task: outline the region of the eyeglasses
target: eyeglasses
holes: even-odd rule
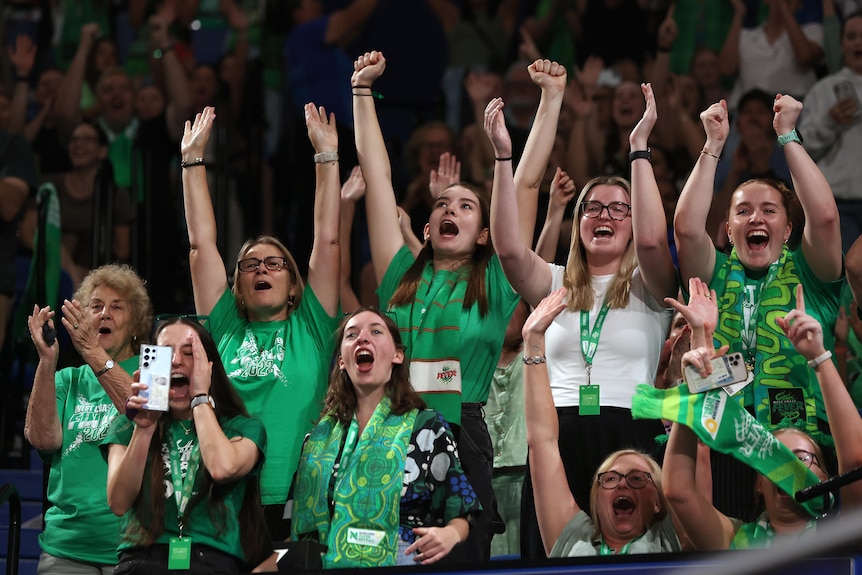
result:
[[[793,452],[798,458],[801,461],[810,469],[813,464],[821,467],[818,459],[816,455],[812,453],[805,450],[798,449],[793,451]]]
[[[652,477],[650,473],[636,470],[633,470],[626,474],[622,474],[615,471],[609,471],[598,474],[597,479],[599,485],[603,488],[608,490],[617,488],[622,479],[626,479],[627,485],[633,489],[643,489],[648,483],[652,482]]]
[[[270,256],[263,259],[251,258],[243,259],[238,262],[238,269],[242,272],[253,272],[257,270],[262,262],[265,266],[268,271],[278,271],[284,269],[287,264],[287,260],[285,257],[277,256]]]
[[[602,211],[606,209],[610,218],[614,220],[622,220],[629,215],[631,209],[631,205],[621,202],[612,202],[607,205],[597,201],[583,201],[580,206],[585,217],[596,218],[600,217]]]

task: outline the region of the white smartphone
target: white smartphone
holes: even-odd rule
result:
[[[148,389],[141,391],[140,395],[148,400],[144,409],[154,411],[167,411],[169,407],[169,395],[171,375],[171,365],[173,349],[167,346],[142,345],[140,351],[140,382],[147,385]]]
[[[706,378],[701,377],[699,372],[694,366],[688,365],[684,368],[684,376],[691,393],[701,393],[745,380],[747,376],[746,366],[741,353],[736,352],[712,359],[712,373]]]
[[[844,80],[835,84],[833,87],[834,92],[838,100],[849,99],[853,100],[856,105],[856,112],[853,116],[857,119],[862,118],[862,104],[856,91],[852,83],[848,80]]]

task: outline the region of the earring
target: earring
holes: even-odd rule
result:
[[[294,296],[289,296],[288,302],[287,304],[288,308],[293,307],[294,303]]]

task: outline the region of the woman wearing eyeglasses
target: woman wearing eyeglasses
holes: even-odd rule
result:
[[[543,361],[529,361],[524,370],[525,406],[529,463],[542,542],[550,557],[615,555],[680,551],[680,546],[662,489],[662,470],[654,459],[640,451],[629,449],[615,450],[601,462],[594,476],[582,488],[588,489],[592,519],[577,501],[567,481],[559,444],[560,427],[549,380],[549,369]],[[543,359],[546,353],[546,333],[568,304],[568,288],[560,287],[542,300],[527,320],[522,330],[526,354],[535,353]]]
[[[770,546],[775,539],[784,536],[798,537],[815,525],[817,514],[806,510],[765,475],[758,472],[754,484],[759,505],[753,521],[748,523],[729,517],[714,507],[711,501],[695,487],[696,456],[696,434],[688,427],[675,422],[664,460],[665,481],[664,489],[676,517],[695,549],[706,550]],[[822,390],[826,410],[831,424],[840,474],[862,465],[862,454],[857,447],[862,433],[862,420],[824,344],[823,329],[816,319],[806,313],[802,285],[796,285],[796,307],[783,317],[777,317],[777,323],[799,353],[806,359]],[[692,329],[692,349],[683,356],[683,365],[693,365],[704,377],[712,372],[711,359],[726,352],[727,347],[715,351],[712,342],[712,331],[719,315],[715,294],[697,277],[690,281],[690,298],[687,306],[674,301],[674,306],[686,317]],[[773,433],[776,439],[790,450],[820,482],[827,478],[822,451],[817,443],[806,433],[796,428],[779,428]],[[841,490],[842,509],[859,505],[862,500],[862,484],[856,482]],[[785,463],[776,479],[790,473]],[[769,449],[770,457],[775,458],[774,449]],[[709,393],[725,394],[720,389]],[[692,424],[697,426],[699,421],[695,418]],[[742,446],[737,432],[736,441]]]
[[[677,293],[676,277],[667,241],[666,222],[659,191],[652,173],[647,141],[657,116],[651,86],[642,85],[647,110],[629,138],[632,152],[632,186],[620,177],[598,177],[588,182],[577,199],[578,213],[566,267],[544,262],[515,232],[524,214],[535,213],[535,197],[517,196],[510,163],[496,163],[492,201],[491,233],[506,275],[525,300],[534,306],[552,291],[565,287],[566,308],[547,328],[547,352],[525,347],[525,363],[547,362],[552,394],[560,421],[559,448],[570,488],[580,509],[588,509],[591,477],[607,455],[624,447],[636,447],[648,452],[655,450],[654,437],[663,433],[661,423],[652,420],[634,421],[631,416],[631,401],[636,384],[654,382],[662,344],[669,330],[672,312],[661,300]],[[510,155],[511,141],[503,120],[503,101],[496,97],[485,110],[485,128],[498,157]],[[529,475],[525,487],[522,533],[532,531],[533,517]],[[522,538],[522,554],[537,555],[536,541]],[[532,132],[542,130],[542,116],[538,116]],[[548,553],[554,540],[541,535]]]
[[[261,496],[273,540],[287,538],[290,528],[281,518],[303,439],[320,412],[331,354],[330,337],[338,325],[339,229],[340,195],[335,117],[309,103],[305,108],[308,135],[316,151],[315,237],[309,264],[308,283],[304,285],[294,258],[280,241],[268,235],[248,240],[239,251],[231,290],[216,243],[216,228],[203,157],[215,117],[215,109],[208,107],[186,124],[182,144],[184,201],[190,244],[190,265],[197,313],[209,316],[208,329],[212,333],[230,379],[251,414],[264,422],[269,439],[261,481]]]

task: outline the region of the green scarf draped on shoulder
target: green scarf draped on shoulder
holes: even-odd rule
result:
[[[460,323],[470,270],[470,266],[463,266],[457,270],[434,270],[430,261],[423,271],[414,300],[409,310],[409,331],[400,325],[401,334],[407,344],[410,356],[410,381],[416,391],[421,394],[429,407],[440,412],[449,423],[461,424],[462,371],[460,361]]]
[[[403,415],[391,414],[389,397],[384,397],[360,435],[355,417],[347,428],[330,416],[325,417],[312,431],[305,443],[296,476],[291,530],[294,540],[313,538],[326,545],[328,550],[323,559],[323,568],[394,566],[397,551],[404,464],[417,413],[415,409]],[[330,491],[332,474],[337,473],[334,488]]]
[[[772,431],[782,423],[804,422],[806,432],[819,442],[831,445],[831,438],[821,432],[818,427],[816,406],[823,402],[819,386],[804,357],[798,353],[776,322],[776,318],[783,317],[796,306],[795,290],[800,281],[794,261],[785,245],[778,261],[772,265],[760,291],[759,304],[756,311],[756,343],[754,351],[754,380],[733,398],[742,407],[753,407],[757,420]],[[743,310],[746,273],[734,247],[727,260],[718,271],[709,286],[715,289],[718,297],[719,321],[714,334],[716,348],[727,344],[732,352],[742,352],[748,362],[750,357],[743,348],[744,316]]]
[[[730,545],[730,549],[767,548],[771,546],[776,536],[772,528],[764,511],[755,522],[741,525],[735,534]],[[802,531],[796,537],[806,534],[811,529],[816,528],[816,520],[810,520]]]

